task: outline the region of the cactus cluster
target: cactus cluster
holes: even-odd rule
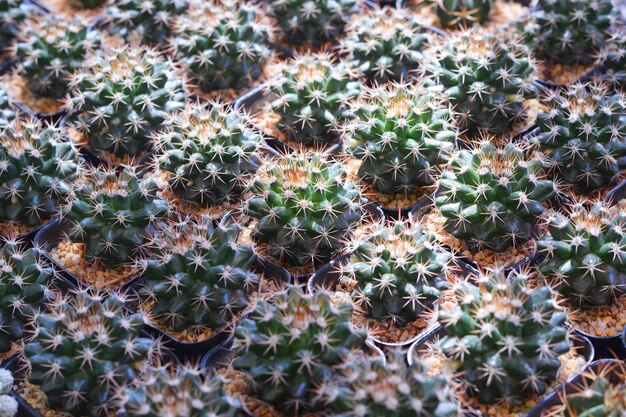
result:
[[[15,39],[19,31],[20,24],[24,21],[31,11],[32,5],[22,0],[0,0],[0,55],[3,54]]]
[[[525,102],[537,95],[534,87],[536,64],[527,47],[516,35],[506,32],[494,32],[478,27],[473,29],[456,33],[434,44],[432,54],[428,56],[423,68],[424,75],[437,88],[441,88],[450,99],[458,116],[460,130],[467,130],[469,134],[475,134],[478,129],[486,130],[494,134],[502,134],[510,131],[513,126],[526,118]]]
[[[542,395],[556,378],[561,365],[558,357],[570,351],[569,331],[565,323],[567,314],[556,305],[549,288],[545,286],[532,288],[523,275],[515,273],[509,278],[502,270],[489,270],[472,277],[476,284],[469,279],[459,284],[455,289],[456,306],[439,310],[438,320],[448,332],[438,343],[436,347],[447,358],[453,362],[456,371],[460,373],[466,392],[483,404],[492,404],[501,401],[512,403],[521,403],[528,394]]]
[[[272,303],[265,300],[259,300],[250,318],[242,320],[235,330],[234,349],[237,355],[233,365],[235,369],[244,373],[249,380],[248,393],[253,397],[271,406],[288,417],[305,413],[322,411],[327,408],[322,395],[332,381],[333,376],[352,351],[363,348],[367,337],[367,330],[355,328],[350,321],[353,308],[349,302],[337,306],[333,305],[330,295],[323,290],[312,294],[306,293],[297,285],[276,296]]]
[[[156,153],[156,166],[158,170],[168,173],[168,183],[170,190],[184,201],[210,207],[226,202],[236,201],[244,191],[249,178],[258,168],[260,161],[260,149],[263,144],[263,138],[252,126],[248,116],[228,105],[213,103],[204,105],[200,103],[190,103],[181,111],[171,114],[164,124],[164,129],[154,138]]]
[[[8,394],[13,386],[14,380],[13,376],[9,370],[5,369],[0,369],[0,417],[13,417],[17,415],[18,409],[18,403],[16,399]]]
[[[433,185],[439,167],[445,163],[447,157],[455,148],[457,136],[453,114],[445,98],[440,94],[417,84],[387,84],[387,85],[366,90],[359,100],[352,103],[350,111],[351,119],[343,128],[344,143],[349,154],[361,162],[357,176],[377,192],[387,195],[401,194],[408,195],[416,193],[420,188]]]
[[[366,316],[379,321],[389,321],[400,327],[404,326],[413,321],[424,318],[442,296],[442,291],[450,287],[446,275],[452,266],[453,255],[441,247],[433,233],[424,231],[419,223],[414,221],[398,221],[390,225],[378,228],[366,239],[356,242],[348,263],[342,267],[342,280],[353,280],[355,284],[352,294],[356,306],[364,311]]]
[[[496,0],[426,0],[433,4],[434,10],[439,20],[440,25],[445,28],[468,28],[476,24],[482,23],[486,21]]]
[[[626,86],[626,31],[624,28],[618,28],[612,32],[599,58],[599,62],[605,67],[605,72],[602,76],[613,86],[618,87],[622,87]]]
[[[18,117],[17,110],[12,98],[2,86],[0,86],[0,127],[3,127],[17,117]]]

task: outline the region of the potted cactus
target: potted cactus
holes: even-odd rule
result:
[[[604,74],[598,75],[602,78],[608,81],[611,86],[618,87],[626,86],[626,72],[624,69],[626,66],[626,29],[619,27],[611,32],[611,35],[602,53],[599,58],[599,62],[603,65],[605,69]]]
[[[30,3],[22,0],[0,0],[0,15],[2,15],[2,19],[0,21],[0,58],[6,58],[5,53],[15,39],[19,30],[19,26],[33,10],[34,6]]]
[[[17,117],[18,108],[17,104],[2,86],[0,86],[0,126],[4,126],[10,122]]]

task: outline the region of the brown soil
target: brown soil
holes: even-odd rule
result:
[[[2,84],[7,93],[17,101],[28,107],[32,112],[37,113],[48,114],[55,113],[63,109],[63,103],[52,98],[46,97],[41,97],[34,94],[28,87],[28,80],[24,77],[15,73],[2,76]]]
[[[572,67],[564,66],[560,64],[550,63],[545,63],[543,66],[542,80],[555,84],[561,85],[562,84],[569,84],[574,82],[594,69],[595,65],[580,65]]]
[[[36,226],[27,226],[23,224],[18,222],[14,222],[0,223],[0,236],[10,238],[15,238],[30,232],[45,223],[43,220],[40,225]]]
[[[623,330],[626,325],[626,294],[618,299],[609,307],[598,307],[585,310],[578,310],[569,312],[568,317],[575,327],[587,334],[603,337],[618,336]]]

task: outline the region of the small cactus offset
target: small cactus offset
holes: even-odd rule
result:
[[[0,56],[9,48],[19,32],[19,26],[26,18],[32,10],[32,5],[22,0],[0,0]]]
[[[402,327],[413,321],[425,318],[442,296],[442,292],[450,287],[446,275],[452,267],[453,255],[441,247],[433,233],[424,231],[419,223],[412,221],[398,221],[390,225],[378,228],[366,239],[356,242],[349,262],[343,267],[341,280],[352,280],[355,284],[352,294],[356,307],[362,309],[367,317],[380,321],[389,321],[398,326]]]
[[[348,116],[348,102],[359,96],[361,84],[358,80],[358,72],[349,65],[341,61],[336,61],[328,52],[298,56],[290,61],[280,76],[269,81],[269,92],[272,96],[271,109],[280,116],[277,128],[287,135],[288,140],[307,145],[317,146],[335,142],[339,136],[338,127]]]
[[[52,294],[49,287],[55,275],[52,269],[44,260],[37,248],[27,248],[18,242],[12,241],[6,241],[0,249],[0,285],[2,289],[1,293],[0,316],[0,327],[2,331],[0,335],[0,353],[4,354],[10,351],[13,344],[19,342],[26,336],[31,318]]]
[[[341,366],[353,351],[364,347],[367,337],[367,330],[355,328],[350,321],[353,307],[349,302],[337,306],[333,305],[329,294],[323,290],[312,294],[305,293],[300,287],[294,286],[277,296],[272,303],[259,299],[251,318],[242,320],[235,330],[234,346],[236,358],[233,364],[235,369],[244,373],[248,380],[248,394],[276,409],[288,417],[310,412],[322,411],[327,408],[322,395],[331,382],[337,367]]]
[[[549,235],[537,241],[537,251],[545,256],[541,263],[541,271],[548,280],[554,283],[555,290],[566,298],[573,307],[581,309],[599,306],[610,306],[617,299],[626,293],[626,237],[623,232],[626,227],[626,213],[618,208],[611,208],[606,203],[598,202],[587,209],[583,203],[574,204],[566,214],[558,213],[552,214],[547,222]]]
[[[433,3],[435,12],[439,20],[440,25],[445,28],[468,28],[476,24],[482,23],[486,21],[496,0],[427,0],[428,2]]]
[[[424,74],[436,88],[441,88],[445,95],[449,97],[459,120],[459,128],[473,135],[480,129],[495,134],[502,134],[510,131],[515,124],[523,121],[526,117],[525,101],[537,95],[534,87],[536,64],[528,49],[518,37],[511,33],[500,32],[496,33],[480,28],[473,29],[452,34],[449,38],[441,39],[433,44],[434,51],[424,66]]]
[[[249,187],[253,197],[243,203],[243,213],[256,223],[251,238],[265,250],[270,257],[294,267],[307,267],[325,264],[339,251],[359,223],[364,220],[365,216],[361,193],[356,184],[350,179],[341,162],[333,161],[319,153],[313,152],[296,151],[279,159],[265,161]]]
[[[566,89],[546,92],[542,103],[547,109],[538,113],[537,122],[540,132],[531,139],[545,156],[545,166],[567,185],[578,191],[588,193],[618,181],[622,170],[626,169],[626,97],[621,93],[611,91],[608,85],[597,82],[582,84],[576,84]]]
[[[269,61],[273,54],[269,46],[274,37],[274,28],[261,7],[257,5],[244,3],[236,0],[212,0],[192,5],[187,13],[176,20],[173,37],[170,42],[177,60],[184,66],[193,84],[205,92],[228,89],[238,90],[252,86],[253,82],[262,77],[265,64]]]
[[[302,44],[310,44],[318,46],[337,38],[342,34],[350,16],[359,12],[361,5],[361,0],[272,0],[269,5],[270,16],[276,20],[282,32],[282,37],[286,42],[297,45]]]
[[[251,303],[251,295],[259,290],[260,278],[251,269],[257,257],[252,246],[238,244],[237,239],[242,228],[235,223],[223,220],[215,227],[210,219],[170,228],[166,234],[155,239],[150,246],[153,253],[146,263],[145,275],[147,279],[146,285],[140,292],[146,304],[150,305],[150,315],[158,322],[165,323],[171,331],[178,333],[188,331],[199,334],[208,329],[219,330],[233,322]]]
[[[344,128],[343,138],[349,154],[361,162],[357,176],[377,192],[387,195],[401,194],[406,195],[417,193],[421,188],[433,185],[440,166],[444,164],[447,156],[454,151],[457,135],[453,114],[444,96],[418,84],[387,84],[387,85],[366,90],[360,99],[351,104],[352,119]]]
[[[390,81],[400,82],[408,80],[414,71],[418,69],[425,59],[423,53],[432,37],[408,9],[390,7],[386,6],[357,16],[351,20],[346,30],[347,34],[340,42],[340,54],[364,75],[369,82],[382,83]]]
[[[537,158],[528,159],[524,156],[525,145],[515,142],[505,142],[497,145],[485,140],[476,144],[473,150],[461,150],[452,156],[438,183],[440,194],[434,202],[445,219],[445,230],[456,238],[464,240],[472,252],[478,252],[485,249],[495,252],[504,252],[533,238],[537,227],[545,210],[544,203],[556,195],[556,185],[550,180],[542,179],[541,172],[542,161]]]
[[[185,92],[182,79],[172,62],[162,57],[156,50],[143,47],[128,47],[107,52],[99,51],[87,59],[84,69],[74,75],[70,85],[74,91],[72,97],[71,110],[79,113],[70,125],[88,137],[90,149],[98,152],[103,151],[120,156],[128,155],[135,156],[148,147],[151,138],[159,129],[170,113],[184,107]]]
[[[86,290],[78,290],[69,296],[59,296],[47,306],[48,312],[37,315],[34,320],[35,329],[32,339],[25,347],[25,354],[30,370],[29,380],[31,384],[37,385],[45,395],[48,409],[76,417],[88,416],[99,417],[110,415],[115,406],[115,388],[136,383],[144,367],[159,355],[160,349],[157,341],[142,336],[141,332],[144,325],[144,318],[140,313],[128,314],[125,305],[127,298],[119,294],[99,295]]]
[[[17,400],[13,397],[9,395],[9,393],[13,387],[14,381],[13,376],[9,370],[5,369],[0,369],[0,417],[13,417],[17,415],[18,409],[18,404]]]
[[[121,402],[120,411],[127,417],[239,417],[244,415],[241,401],[225,392],[224,387],[225,382],[222,377],[215,375],[208,375],[206,371],[188,363],[184,365],[152,367],[148,369],[137,387],[126,387],[120,392]]]
[[[75,145],[65,138],[59,128],[33,118],[19,119],[14,120],[0,128],[0,203],[0,223],[15,223],[28,227],[35,227],[57,214],[60,205],[64,204],[70,197],[73,182],[80,177],[82,170]]]
[[[483,404],[493,404],[502,401],[515,404],[520,403],[530,394],[542,395],[556,378],[561,365],[558,357],[570,351],[569,329],[565,324],[566,314],[556,303],[549,288],[545,286],[532,288],[523,275],[515,273],[510,278],[501,270],[487,270],[472,278],[477,284],[467,280],[459,284],[455,290],[457,305],[448,309],[439,309],[438,320],[444,327],[447,333],[434,348],[439,351],[454,364],[467,393]]]
[[[64,98],[68,90],[70,75],[82,68],[84,61],[88,55],[99,48],[101,34],[96,30],[89,27],[87,23],[80,18],[69,19],[64,16],[58,17],[52,14],[46,14],[26,20],[18,36],[17,41],[13,48],[13,55],[19,63],[17,72],[27,80],[28,86],[36,95],[59,99]]]
[[[70,222],[68,236],[72,242],[85,244],[85,256],[90,261],[96,261],[112,268],[135,262],[147,243],[160,228],[168,213],[169,207],[167,201],[159,197],[157,185],[153,179],[140,179],[134,171],[129,168],[123,171],[119,171],[114,168],[95,168],[85,172],[82,180],[76,183],[72,197],[62,210],[62,216]]]
[[[251,175],[257,170],[260,162],[260,150],[263,145],[263,138],[252,126],[248,116],[228,105],[213,103],[208,104],[192,103],[169,117],[165,123],[165,128],[154,139],[157,154],[156,163],[157,170],[168,173],[168,184],[170,189],[185,202],[191,202],[207,207],[215,206],[225,202],[234,202],[241,196]]]

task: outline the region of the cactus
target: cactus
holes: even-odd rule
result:
[[[19,26],[26,18],[32,10],[32,5],[21,0],[0,0],[0,55],[3,54],[15,39],[19,31]]]
[[[459,118],[459,127],[473,135],[480,128],[495,134],[502,134],[509,131],[515,124],[524,120],[526,116],[525,101],[537,95],[534,87],[536,64],[528,49],[516,34],[500,32],[496,33],[480,28],[476,28],[455,33],[433,45],[434,50],[424,65],[424,75],[449,97]]]
[[[266,161],[260,168],[250,186],[253,196],[243,204],[243,213],[257,222],[252,234],[252,239],[263,246],[269,256],[291,266],[299,267],[326,264],[342,247],[360,221],[365,217],[361,192],[350,178],[341,163],[332,161],[320,153],[297,151],[279,159]]]
[[[370,11],[351,20],[346,30],[347,34],[340,42],[340,54],[356,68],[358,68],[369,81],[379,83],[408,80],[414,71],[418,69],[425,59],[423,53],[432,37],[412,14],[406,9],[387,6]]]
[[[619,28],[611,32],[611,37],[607,40],[607,44],[600,55],[599,59],[599,63],[605,66],[606,69],[603,78],[607,80],[615,87],[621,87],[626,86],[626,30],[623,28]]]
[[[6,241],[0,249],[0,282],[2,286],[2,304],[0,304],[0,326],[3,330],[0,334],[0,353],[6,353],[11,351],[12,344],[20,342],[27,334],[32,315],[52,296],[49,287],[54,277],[53,270],[44,260],[37,248],[26,248],[23,244],[13,241]],[[7,394],[3,390],[0,394]]]
[[[286,133],[288,139],[302,144],[318,146],[336,141],[339,135],[338,126],[348,118],[348,101],[359,96],[361,84],[358,80],[358,73],[350,66],[340,61],[335,61],[328,52],[298,56],[291,60],[280,76],[269,81],[269,92],[274,96],[270,106],[274,112],[280,116],[277,128]]]
[[[88,58],[84,69],[74,75],[71,84],[74,91],[70,110],[78,113],[71,126],[89,137],[91,150],[115,153],[119,156],[127,155],[136,156],[148,146],[149,140],[160,128],[162,124],[170,113],[183,107],[186,94],[183,87],[183,82],[172,62],[164,58],[155,50],[143,47],[128,47],[107,52],[100,51]]]
[[[200,2],[177,20],[174,26],[174,34],[171,42],[176,58],[184,67],[195,85],[205,92],[227,89],[241,89],[249,86],[263,75],[264,67],[272,56],[272,52],[268,45],[273,41],[274,28],[258,5],[242,3],[235,0],[213,0],[205,3]]]
[[[365,91],[361,99],[352,104],[351,111],[353,118],[344,128],[344,142],[349,153],[361,162],[357,176],[376,191],[386,195],[402,194],[407,195],[417,193],[421,187],[431,186],[434,182],[438,167],[444,164],[447,155],[455,149],[457,134],[451,109],[442,95],[417,84],[390,84]]]
[[[611,91],[608,86],[598,82],[592,82],[585,84],[577,84],[567,88],[547,92],[542,102],[547,109],[538,113],[537,120],[539,132],[532,140],[544,154],[546,168],[553,172],[568,185],[581,192],[588,193],[615,182],[626,167],[626,99],[622,93]]]
[[[87,260],[99,262],[108,267],[112,268],[134,262],[144,248],[146,243],[160,229],[169,209],[167,201],[159,197],[157,183],[151,178],[140,179],[133,169],[119,170],[113,168],[95,168],[85,172],[83,179],[77,183],[72,197],[62,210],[62,215],[69,223],[68,236],[72,242],[85,244],[85,253]]]
[[[106,5],[107,1],[99,0],[66,0],[70,3],[69,4],[76,8],[83,9],[95,9],[100,7],[104,5]]]
[[[225,380],[220,376],[208,375],[206,371],[188,363],[182,366],[156,367],[149,368],[146,375],[137,387],[126,387],[121,394],[121,412],[128,417],[239,417],[243,414],[242,405],[240,400],[229,395],[224,389]]]
[[[25,355],[31,371],[29,377],[30,383],[38,386],[45,395],[49,410],[62,412],[75,417],[88,416],[99,417],[107,415],[113,410],[115,388],[133,383],[138,379],[142,368],[154,359],[160,351],[158,342],[141,335],[144,319],[140,313],[128,314],[125,305],[127,297],[117,294],[99,295],[86,290],[77,290],[69,296],[58,296],[48,307],[48,312],[37,315],[33,323],[35,329],[32,340],[25,347]]]
[[[349,279],[354,280],[356,285],[352,293],[356,306],[364,310],[366,316],[379,321],[390,321],[400,327],[404,326],[413,321],[424,318],[427,313],[442,296],[442,291],[448,288],[449,284],[445,277],[453,260],[452,254],[444,249],[437,243],[435,235],[430,232],[424,232],[420,224],[413,221],[398,221],[390,225],[376,229],[368,238],[355,243],[350,260],[342,269],[342,280]]]
[[[0,85],[0,128],[4,127],[10,122],[17,117],[17,112],[16,107],[11,97],[4,88]]]
[[[350,322],[353,308],[349,302],[337,306],[333,305],[329,294],[323,290],[309,295],[296,285],[276,296],[273,303],[260,299],[250,318],[242,320],[235,330],[234,348],[236,355],[233,365],[235,369],[244,373],[250,381],[247,392],[253,397],[273,407],[288,417],[305,413],[321,411],[325,408],[322,394],[329,385],[336,370],[351,352],[364,346],[367,336],[366,329],[356,329]]]
[[[269,9],[270,16],[276,20],[281,30],[284,41],[291,44],[297,45],[306,43],[318,46],[337,38],[342,34],[350,16],[360,11],[361,0],[272,0]]]
[[[146,263],[146,272],[147,282],[141,293],[147,304],[151,305],[151,316],[164,323],[174,332],[182,332],[188,330],[199,334],[208,329],[220,330],[237,318],[251,303],[251,295],[259,289],[260,279],[251,269],[257,257],[252,246],[238,244],[237,240],[241,229],[239,225],[223,220],[216,226],[209,220],[170,229],[166,236],[154,240],[152,244],[154,254]]]
[[[426,0],[433,3],[435,12],[442,27],[447,28],[468,28],[478,23],[483,23],[488,17],[495,0]]]
[[[537,158],[528,158],[524,157],[525,147],[522,143],[510,142],[495,144],[485,140],[477,144],[473,150],[461,150],[452,156],[438,183],[440,194],[435,201],[436,205],[445,219],[445,230],[456,238],[464,240],[473,253],[486,249],[496,252],[503,252],[512,247],[518,246],[534,237],[537,225],[546,209],[542,204],[556,195],[556,185],[551,181],[541,177],[541,160]]]
[[[533,288],[524,278],[525,274],[515,273],[509,278],[502,270],[488,270],[471,277],[475,284],[469,279],[460,283],[455,289],[456,306],[438,310],[438,320],[448,332],[438,343],[436,347],[454,366],[454,370],[460,374],[466,393],[485,405],[504,401],[511,403],[520,403],[530,394],[542,395],[556,378],[561,365],[558,357],[570,351],[569,330],[565,324],[566,314],[556,303],[549,288],[545,286]]]
[[[17,415],[18,408],[18,404],[15,398],[9,395],[8,395],[11,390],[13,386],[14,380],[13,376],[9,370],[5,369],[0,369],[0,417],[13,417]]]
[[[46,14],[35,18],[27,19],[18,36],[17,41],[13,48],[13,55],[19,62],[17,72],[27,80],[28,86],[36,95],[60,99],[64,97],[68,89],[70,75],[81,68],[87,55],[100,48],[100,39],[101,35],[97,30],[90,28],[86,22],[79,18],[69,19],[65,16],[59,17],[53,14]]]
[[[82,170],[74,144],[65,138],[59,128],[31,118],[13,120],[0,128],[0,191],[0,222],[15,222],[28,227],[35,227],[57,214],[60,205],[65,203],[71,194],[72,183],[79,178]]]
[[[169,173],[168,185],[171,190],[184,201],[196,203],[202,206],[214,206],[226,202],[236,201],[245,189],[247,180],[258,168],[260,161],[260,148],[263,144],[263,137],[254,130],[247,115],[227,105],[212,103],[205,105],[196,103],[187,105],[182,111],[173,114],[166,122],[164,131],[158,134],[155,139],[155,147],[157,152],[156,167],[161,171]]]
[[[626,293],[626,238],[622,232],[626,225],[626,213],[618,208],[612,209],[606,203],[596,202],[589,209],[582,203],[574,204],[566,214],[553,213],[547,222],[549,235],[537,241],[537,251],[545,256],[541,263],[541,271],[549,280],[554,282],[556,291],[565,297],[573,307],[582,309],[591,307],[612,305],[615,300]]]
[[[607,362],[598,361],[596,365],[596,369],[583,373],[580,381],[574,384],[567,393],[558,393],[563,404],[562,413],[563,417],[620,417],[626,414],[626,370],[622,362],[613,361]]]

